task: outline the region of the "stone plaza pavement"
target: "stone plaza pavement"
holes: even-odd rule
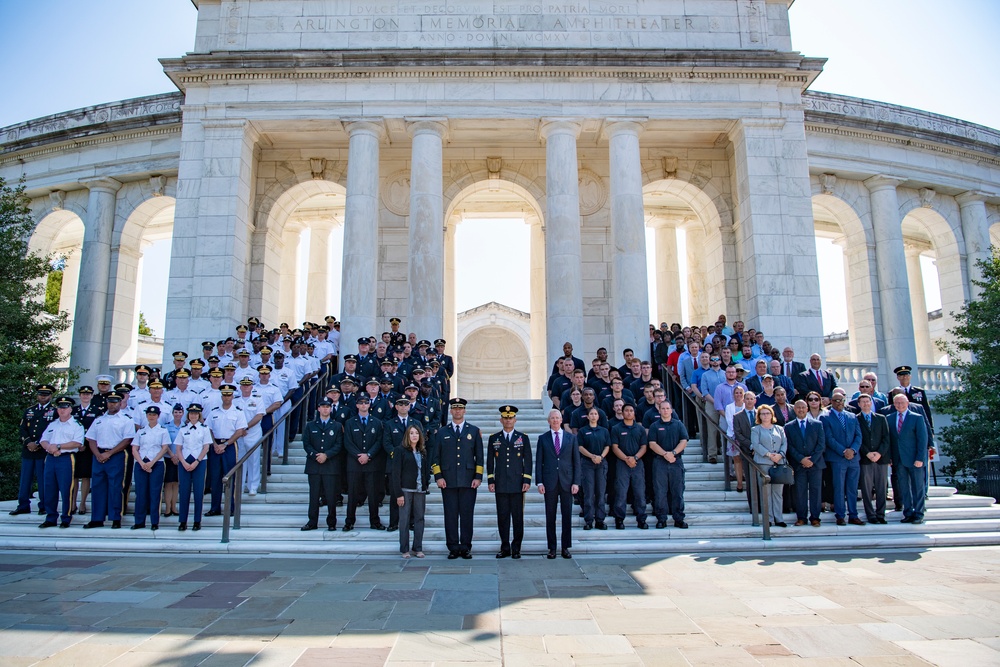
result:
[[[498,561],[482,547],[473,560],[367,558],[160,556],[105,557],[84,554],[0,552],[0,663],[6,667],[25,665],[324,665],[531,665],[806,665],[811,666],[1000,665],[1000,548],[965,548],[879,555],[861,552],[757,557],[748,556],[588,557],[550,561],[537,556]]]

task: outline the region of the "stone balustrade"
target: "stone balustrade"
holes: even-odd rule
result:
[[[912,383],[931,393],[943,393],[960,388],[959,377],[956,368],[949,366],[920,366],[917,370],[917,376]],[[853,391],[857,389],[857,385],[867,372],[878,372],[877,363],[873,362],[829,362],[826,369],[836,375],[840,385]],[[883,391],[887,391],[880,383],[879,388]]]

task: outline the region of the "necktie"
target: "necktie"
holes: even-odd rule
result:
[[[785,375],[787,376],[791,376],[792,372],[792,364],[790,363],[786,363],[786,368]]]
[[[835,411],[843,429],[844,429],[846,433],[846,418],[844,412],[840,411]]]
[[[455,425],[455,433],[460,435],[461,429],[460,425],[456,424]]]
[[[816,371],[816,376],[820,390],[824,389],[823,388],[823,382],[822,377],[819,371]]]
[[[699,368],[697,359],[694,359],[693,362],[693,366],[696,371]]]
[[[365,418],[363,418],[362,421],[363,428],[366,427],[367,423],[367,419]]]
[[[407,422],[406,419],[403,419],[402,422],[402,424],[405,430]]]
[[[897,423],[897,433],[901,432],[904,420],[904,415],[903,413],[899,413]]]
[[[554,435],[554,441],[555,451],[558,457],[560,453],[561,448],[560,435],[557,431]]]
[[[806,424],[805,420],[799,420],[800,429],[803,440],[804,441],[806,437]]]

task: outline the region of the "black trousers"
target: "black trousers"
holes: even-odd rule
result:
[[[387,472],[384,476],[383,492],[379,495],[379,502],[384,496],[389,496],[389,526],[397,526],[399,523],[399,506],[397,505],[396,498],[391,497],[391,473]],[[391,461],[387,463],[391,465]]]
[[[451,552],[470,551],[473,534],[473,519],[477,490],[470,487],[448,487],[441,490],[444,516],[447,548]]]
[[[356,505],[363,498],[363,494],[367,495],[370,525],[374,526],[380,522],[378,511],[378,505],[381,495],[380,491],[384,477],[384,472],[380,466],[376,467],[376,464],[368,464],[372,470],[351,471],[349,475],[348,492],[348,504],[346,518],[347,524],[354,524],[356,520]],[[327,497],[328,505],[336,505],[336,495],[331,491]]]
[[[327,527],[332,528],[337,526],[336,505],[336,498],[339,481],[337,474],[318,474],[308,473],[309,491],[308,520],[309,525],[318,526],[319,510],[319,501],[321,497],[327,498]]]
[[[595,465],[589,459],[583,458],[581,465],[581,492],[585,523],[592,523],[595,519],[602,522],[606,518],[607,512],[605,502],[605,496],[608,468],[608,461],[604,458],[599,465]]]
[[[661,457],[657,457],[653,459],[654,475],[653,481],[654,493],[654,512],[658,521],[665,522],[671,516],[676,523],[684,520],[685,516],[683,495],[685,483],[685,470],[679,462],[671,464]]]
[[[495,493],[498,522],[498,529],[500,537],[502,551],[516,553],[520,552],[524,531],[524,493],[519,492],[513,493],[499,493]],[[513,541],[510,537],[510,529],[513,521]]]
[[[546,529],[547,545],[549,550],[556,550],[556,506],[559,502],[561,514],[561,549],[568,549],[572,546],[571,540],[573,505],[573,498],[570,488],[564,488],[558,481],[554,486],[546,487],[544,497],[546,520]]]

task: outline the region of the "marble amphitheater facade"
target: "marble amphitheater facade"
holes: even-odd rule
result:
[[[658,320],[707,323],[721,312],[791,343],[802,355],[823,350],[816,235],[835,238],[844,250],[852,361],[877,364],[883,379],[896,364],[934,364],[919,267],[921,254],[935,258],[945,320],[975,293],[976,263],[1000,237],[1000,131],[913,109],[808,90],[825,62],[792,51],[785,0],[641,0],[630,2],[403,2],[334,0],[200,0],[197,34],[190,54],[160,61],[178,92],[78,109],[0,129],[0,174],[11,183],[24,176],[36,225],[32,247],[69,256],[61,303],[75,321],[65,341],[74,364],[91,370],[134,362],[143,248],[156,239],[172,238],[165,348],[197,350],[203,337],[222,337],[253,313],[269,324],[327,315],[330,243],[342,236],[341,317],[344,341],[383,330],[390,315],[403,315],[405,329],[460,342],[454,297],[455,229],[464,222],[491,214],[520,217],[529,227],[531,280],[530,318],[519,320],[517,341],[528,335],[529,383],[537,389],[566,339],[588,360],[597,347],[645,349],[647,328],[646,227],[655,227]],[[677,228],[685,230],[687,272],[678,271]],[[298,267],[299,240],[309,230],[308,267]],[[308,290],[295,290],[298,274],[307,275]],[[687,312],[681,312],[680,292],[689,293]]]

